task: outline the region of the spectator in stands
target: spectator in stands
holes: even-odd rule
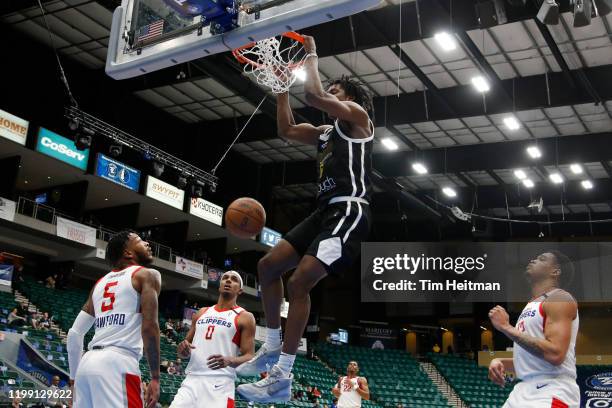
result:
[[[314,386],[311,392],[314,397],[318,399],[319,398],[322,396],[320,390],[315,386]]]
[[[67,399],[61,397],[62,391],[65,392],[64,388],[59,386],[60,382],[59,376],[54,376],[52,379],[52,383],[48,390],[49,394],[46,403],[48,407],[55,408],[64,408],[68,403]]]
[[[170,362],[167,369],[167,373],[171,375],[176,375],[176,368],[174,362]]]
[[[45,281],[45,286],[48,288],[55,289],[56,282],[57,278],[57,274],[53,275],[51,275],[46,278]]]
[[[337,408],[337,404],[338,400],[339,399],[335,398],[332,401],[332,403],[330,407],[331,408]]]
[[[435,353],[440,353],[441,349],[439,345],[436,342],[432,348],[432,351]]]
[[[182,365],[182,361],[180,358],[176,360],[175,368],[176,370],[176,375],[184,375],[184,371]]]
[[[49,341],[50,340],[45,340],[44,343],[44,349],[48,351],[51,351],[52,349],[51,345]]]
[[[37,323],[38,329],[45,330],[49,330],[51,327],[51,319],[48,312],[44,312],[42,316],[38,321]]]
[[[18,308],[14,308],[9,314],[7,319],[8,323],[10,326],[21,327],[25,326],[27,323],[27,321],[25,317],[19,315],[19,313]]]
[[[166,321],[165,330],[165,335],[174,340],[176,340],[176,339],[178,335],[175,329],[171,318]]]
[[[487,344],[484,344],[482,347],[482,351],[489,351],[489,348]]]

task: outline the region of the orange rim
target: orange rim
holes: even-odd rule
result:
[[[243,64],[248,64],[258,68],[262,65],[248,58],[241,54],[241,51],[246,50],[255,46],[256,44],[254,41],[245,45],[235,49],[231,52],[237,60],[237,61]],[[291,31],[281,34],[281,36],[291,39],[304,45],[304,37],[296,32]],[[293,64],[289,65],[290,70],[300,66],[303,64]]]

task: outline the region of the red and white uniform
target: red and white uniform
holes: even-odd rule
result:
[[[543,359],[535,356],[515,342],[513,348],[513,360],[516,376],[523,381],[516,385],[503,408],[541,407],[552,408],[580,407],[580,392],[576,380],[576,366],[575,347],[579,324],[579,318],[577,313],[572,323],[570,343],[563,364],[555,366]],[[526,333],[530,336],[541,339],[545,339],[544,330],[546,319],[543,304],[553,291],[552,291],[537,298],[526,305],[518,319],[515,327],[520,331]]]
[[[238,316],[246,310],[237,306],[232,309],[221,309],[215,305],[214,307],[206,308],[196,322],[196,327],[192,345],[190,360],[186,369],[187,376],[181,385],[172,403],[170,408],[233,408],[235,395],[235,368],[229,367],[213,370],[208,367],[207,358],[212,355],[221,355],[227,357],[235,357],[239,356],[241,339],[238,324]]]
[[[340,383],[340,391],[341,393],[338,399],[337,408],[361,408],[362,398],[357,392],[356,389],[359,388],[358,379],[360,377],[356,377],[350,378],[345,376],[341,378]]]
[[[131,266],[122,270],[112,271],[97,282],[92,293],[92,301],[95,314],[95,335],[88,347],[89,351],[84,355],[79,365],[75,380],[75,400],[73,408],[134,408],[143,406],[142,398],[140,372],[138,363],[142,355],[143,344],[141,331],[142,317],[140,310],[140,294],[133,288],[132,277],[142,266]]]

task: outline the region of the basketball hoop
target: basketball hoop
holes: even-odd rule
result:
[[[303,47],[304,38],[296,32],[286,32],[278,38],[273,37],[245,45],[234,50],[233,54],[238,61],[244,65],[244,72],[254,76],[258,84],[268,86],[274,94],[286,93],[296,80],[307,57]]]

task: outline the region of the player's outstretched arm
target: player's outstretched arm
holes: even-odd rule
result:
[[[146,402],[145,408],[153,408],[156,404],[159,398],[160,388],[159,382],[160,374],[160,331],[158,317],[158,297],[161,290],[161,277],[158,271],[151,269],[140,269],[135,276],[140,290],[141,298],[142,328],[142,336],[144,348],[144,353],[149,364],[151,375],[151,380],[147,389]]]
[[[364,377],[358,377],[357,381],[358,385],[359,386],[356,388],[356,392],[364,399],[369,401],[370,397],[369,386],[366,378]]]
[[[497,306],[488,313],[495,328],[499,330],[534,356],[541,358],[555,366],[562,364],[568,351],[571,338],[571,326],[577,312],[577,305],[573,299],[548,301],[543,304],[543,309],[547,317],[544,329],[544,339],[536,338],[518,330],[518,329],[509,324],[509,316],[501,306]]]
[[[255,346],[254,342],[256,326],[256,322],[252,313],[248,312],[242,312],[238,318],[238,330],[240,330],[240,356],[236,357],[232,357],[217,355],[208,356],[207,363],[210,368],[214,370],[230,366],[231,367],[237,367],[243,363],[248,361],[255,355]]]
[[[73,323],[73,326],[69,329],[67,337],[67,347],[69,366],[70,379],[71,383],[74,381],[81,358],[83,349],[83,342],[86,334],[92,326],[95,320],[95,312],[93,306],[92,297],[93,287],[88,298],[81,311]]]
[[[355,124],[363,128],[369,129],[369,117],[366,111],[357,103],[350,101],[341,101],[335,96],[325,91],[322,86],[318,70],[318,59],[316,55],[316,46],[313,37],[308,36],[304,36],[305,40],[304,46],[305,50],[310,56],[306,60],[304,66],[307,75],[304,86],[306,102],[311,106],[325,112],[332,117],[337,119]]]
[[[319,136],[330,126],[321,126],[317,127],[311,124],[307,123],[296,124],[290,106],[288,93],[284,93],[277,96],[277,122],[278,136],[282,138],[304,144],[313,145],[317,145]]]

